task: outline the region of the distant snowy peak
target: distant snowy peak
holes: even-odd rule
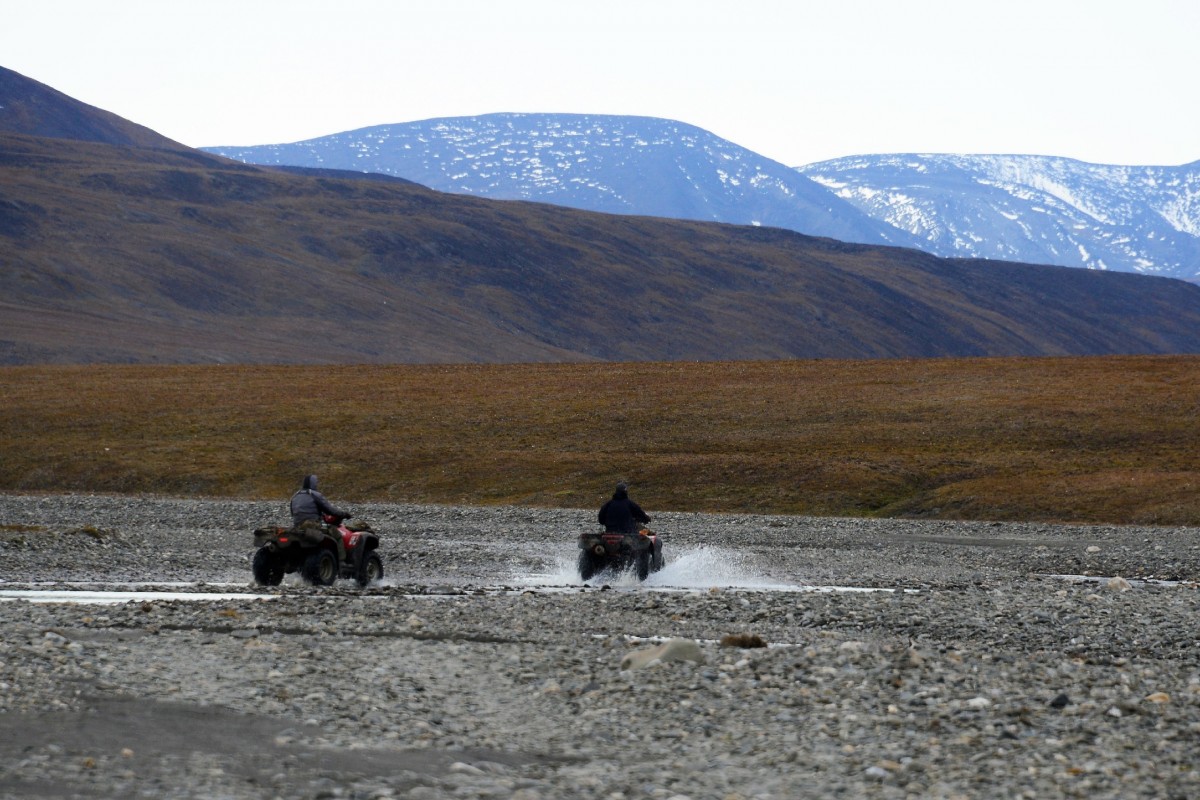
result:
[[[411,124],[379,126],[302,143],[323,165],[400,175],[412,179],[411,168],[420,163],[421,175],[437,185],[453,187],[454,191],[510,199],[545,199],[547,195],[592,190],[615,210],[632,211],[632,201],[622,198],[616,186],[623,171],[648,167],[657,161],[669,161],[687,177],[694,166],[723,161],[729,168],[712,170],[712,175],[691,175],[691,180],[703,182],[712,177],[725,186],[736,187],[745,182],[762,181],[766,176],[751,163],[764,159],[686,124],[650,118],[579,115],[501,114],[478,117],[431,120]]]
[[[777,227],[848,242],[916,247],[944,257],[981,258],[1136,272],[1200,281],[1200,162],[1177,167],[1106,166],[1051,156],[898,154],[850,157],[792,169],[691,125],[666,119],[613,115],[504,113],[375,126],[291,144],[210,148],[206,150],[249,163],[337,169],[397,176],[443,191],[496,199],[538,201],[593,211]]]
[[[942,256],[991,258],[1156,274],[1195,280],[1200,277],[1200,162],[1176,167],[1099,165],[1063,158],[1038,156],[899,154],[845,158],[808,165],[798,170],[868,214],[925,241],[923,248]]]
[[[672,120],[634,116],[504,113],[375,126],[291,144],[205,148],[209,151],[250,163],[330,168],[390,174],[443,191],[493,198],[538,201],[607,213],[632,214],[781,227],[856,242],[913,244],[911,237],[873,219],[792,169],[696,127]]]
[[[237,159],[259,163],[293,164],[298,157],[313,161],[312,166],[385,173],[418,180],[421,175],[440,186],[452,185],[454,191],[515,199],[539,199],[548,191],[563,191],[584,185],[611,196],[612,191],[597,175],[664,155],[675,164],[686,164],[692,150],[734,165],[734,173],[717,171],[718,178],[735,186],[744,180],[750,153],[686,124],[653,118],[581,115],[494,114],[476,117],[447,118],[366,128],[291,144],[236,148],[208,148]],[[614,198],[616,205],[627,206],[626,202]]]

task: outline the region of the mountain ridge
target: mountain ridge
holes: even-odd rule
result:
[[[1200,353],[1200,287],[1171,279],[1009,263],[944,260],[918,251],[810,237],[784,229],[600,214],[544,204],[462,197],[403,182],[303,175],[245,165],[209,155],[0,134],[0,180],[7,223],[0,226],[0,275],[7,288],[0,324],[0,363],[395,363],[923,358],[949,356]]]
[[[132,122],[110,112],[83,103],[39,82],[7,68],[0,67],[0,132],[55,138],[100,142],[117,145],[187,150],[191,149],[141,125]]]
[[[44,100],[58,104],[59,138],[0,132],[0,276],[6,289],[0,308],[0,363],[396,363],[924,358],[950,356],[1200,353],[1200,288],[1177,280],[1002,262],[941,259],[916,250],[808,236],[783,228],[588,212],[550,204],[449,194],[402,180],[339,171],[256,167],[205,152],[131,142],[122,121],[95,128],[96,110],[43,87]],[[41,131],[38,115],[24,115],[22,123]]]
[[[437,118],[410,123],[373,126],[295,143],[246,147],[207,147],[202,150],[247,163],[333,168],[395,175],[446,192],[499,199],[528,200],[599,212],[777,227],[858,243],[914,245],[912,236],[876,221],[791,168],[686,123],[653,117],[581,114],[494,113],[471,117]]]
[[[1200,161],[1177,166],[1122,166],[1097,164],[1061,157],[1022,155],[889,154],[838,159],[798,168],[874,218],[905,230],[926,243],[921,248],[944,257],[983,257],[1162,275],[1200,281]]]
[[[650,117],[523,113],[440,118],[356,129],[294,143],[236,147],[210,147],[203,150],[250,163],[321,166],[398,175],[442,191],[501,199],[529,199],[593,211],[773,226],[852,242],[913,247],[944,257],[978,258],[1136,272],[1200,281],[1200,161],[1178,167],[1120,167],[1047,156],[867,155],[791,168],[686,123]],[[1023,181],[1021,172],[1031,173],[1036,180]]]

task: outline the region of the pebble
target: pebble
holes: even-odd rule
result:
[[[192,584],[197,592],[240,592],[259,599],[85,605],[0,601],[0,751],[7,784],[62,795],[200,797],[492,798],[642,798],[738,800],[804,797],[1200,797],[1192,744],[1200,727],[1200,654],[1196,639],[1200,538],[1196,529],[653,513],[671,564],[696,565],[670,589],[618,578],[584,588],[570,575],[575,535],[594,518],[589,510],[349,504],[382,533],[386,578],[362,590],[349,580],[318,589],[290,579],[275,589],[251,585],[252,528],[285,522],[282,503],[141,497],[0,495],[0,588]],[[94,717],[108,707],[138,709],[194,726],[211,716],[222,735],[182,749],[120,727],[121,715]],[[113,736],[76,742],[54,717],[115,726]],[[852,586],[876,591],[799,591],[804,586]],[[725,647],[733,636],[755,647]]]

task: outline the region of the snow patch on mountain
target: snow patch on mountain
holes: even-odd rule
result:
[[[248,163],[330,168],[382,173],[402,177],[442,191],[499,199],[546,202],[604,213],[632,214],[779,227],[853,242],[913,245],[911,238],[832,195],[795,170],[686,123],[646,117],[567,114],[493,114],[474,117],[445,118],[360,129],[290,144],[204,149]]]
[[[895,154],[835,159],[797,169],[874,218],[923,239],[922,248],[946,257],[990,258],[1137,272],[1200,280],[1200,162],[1176,167],[1099,165],[1053,156]]]
[[[1178,167],[1097,165],[1054,156],[897,154],[856,156],[792,169],[686,123],[647,117],[573,114],[492,114],[377,126],[289,144],[204,149],[248,163],[318,167],[395,175],[443,191],[497,199],[545,202],[592,211],[778,227],[850,242],[916,247],[944,257],[983,258],[1136,272],[1200,280],[1200,162]]]

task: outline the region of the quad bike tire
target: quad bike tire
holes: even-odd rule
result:
[[[320,549],[309,555],[304,564],[302,572],[303,577],[308,583],[318,586],[332,586],[338,576],[338,566],[336,557],[330,550]]]
[[[256,552],[252,563],[252,570],[255,581],[260,585],[267,586],[277,586],[281,583],[285,573],[284,567],[279,561],[267,548],[263,547]]]
[[[581,550],[578,561],[578,571],[582,581],[588,581],[602,570],[602,565],[596,557],[588,550]]]
[[[356,581],[360,587],[365,587],[374,582],[381,580],[384,576],[384,569],[381,557],[377,552],[370,552],[363,560],[359,568],[355,577]]]
[[[637,553],[634,564],[636,575],[639,581],[643,581],[649,576],[651,569],[652,554],[650,548]]]

